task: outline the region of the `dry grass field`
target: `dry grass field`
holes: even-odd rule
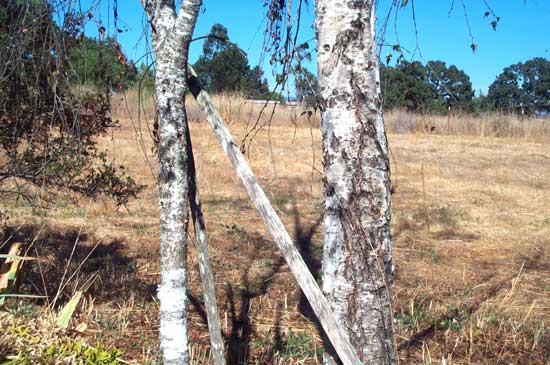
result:
[[[550,122],[496,116],[439,118],[415,116],[397,112],[387,114],[395,191],[392,197],[395,281],[395,324],[401,364],[548,364],[550,354]],[[116,161],[125,164],[129,172],[147,188],[125,208],[117,208],[108,201],[95,201],[59,194],[49,207],[31,206],[24,201],[1,203],[1,210],[9,212],[5,237],[28,242],[29,254],[40,259],[28,264],[22,292],[50,296],[47,300],[11,300],[0,314],[0,355],[38,359],[42,350],[66,346],[68,339],[79,339],[92,346],[116,347],[125,353],[117,356],[129,363],[154,364],[158,355],[158,305],[155,295],[159,277],[157,212],[155,182],[155,157],[150,135],[152,108],[147,102],[138,123],[135,95],[124,103],[119,100],[114,109],[122,127],[100,141]],[[190,102],[191,131],[211,248],[218,298],[230,364],[317,364],[323,346],[310,311],[290,273],[207,124],[201,122],[197,108]],[[322,197],[319,120],[277,109],[271,127],[258,132],[247,151],[247,158],[313,272],[320,270]],[[207,364],[209,344],[195,250],[190,243],[189,268],[191,327],[194,364]],[[257,119],[246,115],[257,106],[217,98],[238,142]],[[88,282],[88,286],[67,331],[55,329],[55,312]]]

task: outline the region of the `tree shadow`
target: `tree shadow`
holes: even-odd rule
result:
[[[443,205],[420,206],[410,210],[404,215],[393,216],[393,219],[395,223],[392,227],[392,236],[395,243],[406,231],[416,233],[420,232],[425,233],[431,227],[429,234],[435,239],[444,241],[449,240],[476,241],[480,239],[479,234],[473,233],[466,230],[468,226],[467,223],[470,218],[469,212],[459,207],[453,206],[449,204],[441,204]]]
[[[322,265],[322,253],[314,248],[313,238],[323,219],[323,214],[320,215],[313,224],[308,227],[302,225],[300,213],[296,205],[294,205],[293,210],[295,232],[295,240],[301,255],[310,271],[320,286],[322,281],[321,273]],[[326,335],[318,319],[304,293],[300,289],[300,297],[298,307],[299,312],[311,321],[315,326],[322,340],[324,350],[331,355],[335,359],[339,359],[330,341]]]
[[[300,212],[295,204],[292,212],[294,220],[294,230],[295,242],[302,257],[308,268],[318,283],[320,284],[321,280],[321,271],[322,265],[319,251],[316,251],[313,242],[313,238],[323,219],[323,214],[309,227],[304,227],[301,221]],[[302,291],[300,291],[300,298],[298,306],[299,312],[310,320],[315,321],[316,317],[307,299]]]
[[[250,318],[250,308],[251,300],[267,293],[273,282],[272,277],[280,271],[285,262],[282,256],[274,257],[274,261],[269,270],[259,275],[252,276],[251,271],[252,263],[248,264],[243,273],[239,285],[227,283],[225,291],[226,297],[226,307],[230,324],[229,331],[223,335],[226,343],[227,359],[227,364],[246,364],[249,360],[251,347],[250,342],[252,337],[257,335]],[[318,217],[314,223],[309,226],[304,226],[298,209],[295,204],[293,210],[295,241],[301,255],[310,271],[320,284],[321,266],[321,250],[313,245],[313,238],[321,224],[323,216]],[[276,356],[284,348],[284,337],[281,331],[282,305],[278,304],[276,310],[276,314],[272,340],[268,349],[259,355],[258,363],[269,364],[276,360]],[[298,305],[299,312],[314,323],[323,341],[324,349],[337,359],[337,357],[317,318],[304,294],[300,290],[300,297]],[[203,323],[207,325],[207,318],[202,299],[190,294],[190,303],[201,319]],[[265,241],[255,245],[251,257],[255,258],[265,256],[265,252],[261,252],[264,245],[272,245],[273,243]],[[246,238],[250,242],[252,237]],[[255,236],[256,240],[261,239]]]
[[[85,294],[90,296],[98,303],[126,300],[132,295],[145,301],[152,301],[156,291],[156,284],[143,281],[138,274],[135,259],[129,255],[126,249],[124,240],[116,238],[108,241],[104,241],[93,234],[74,228],[46,227],[35,225],[28,225],[17,227],[6,227],[4,237],[8,238],[1,250],[7,250],[12,242],[25,242],[26,255],[39,260],[27,262],[20,280],[19,292],[26,294],[44,296],[44,299],[36,299],[34,304],[41,305],[47,304],[57,297],[56,305],[61,305],[70,299],[76,290],[80,290],[86,281],[94,279]]]
[[[248,265],[242,276],[240,287],[236,289],[232,284],[228,283],[226,288],[227,304],[231,326],[230,332],[226,334],[227,348],[227,360],[229,364],[246,364],[249,358],[250,352],[250,338],[255,332],[250,319],[250,305],[252,299],[266,294],[273,283],[272,277],[279,273],[285,262],[283,256],[278,256],[269,270],[261,275],[257,276],[251,280],[250,277],[250,269],[251,265]],[[259,246],[255,247],[253,257],[259,257]]]
[[[273,262],[267,271],[253,275],[251,272],[252,265],[256,258],[265,257],[265,252],[261,252],[267,245],[271,246],[273,243],[262,239],[261,237],[255,237],[256,243],[250,255],[252,262],[248,264],[242,273],[240,283],[236,284],[226,283],[225,293],[226,301],[224,306],[228,313],[228,318],[230,322],[230,326],[227,332],[223,334],[224,340],[226,344],[227,364],[246,364],[250,356],[250,343],[251,339],[256,333],[250,317],[251,301],[255,298],[265,295],[273,284],[273,276],[280,272],[285,263],[284,258],[278,254],[273,257]],[[198,314],[203,322],[207,325],[207,317],[203,300],[192,294],[189,294],[190,303],[193,308]],[[279,313],[276,323],[275,333],[279,333],[280,339],[280,319],[281,315]],[[253,237],[247,234],[247,239],[251,240]],[[221,302],[220,297],[217,302]]]

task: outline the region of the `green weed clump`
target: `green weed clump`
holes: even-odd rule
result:
[[[34,364],[47,365],[67,364],[78,365],[108,365],[129,364],[120,358],[124,353],[116,348],[107,348],[99,343],[94,346],[89,345],[82,340],[68,337],[61,332],[52,331],[48,334],[41,332],[46,328],[41,325],[36,328],[29,326],[6,313],[0,321],[0,332],[2,336],[0,343],[0,365],[30,365]]]

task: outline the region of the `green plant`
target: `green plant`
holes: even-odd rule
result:
[[[36,314],[34,306],[30,303],[24,300],[14,300],[9,303],[8,308],[8,312],[13,315],[16,316],[34,317]]]
[[[443,330],[449,329],[455,332],[461,331],[462,327],[462,322],[466,317],[467,313],[463,310],[456,308],[452,305],[448,305],[447,313],[443,319],[438,323],[439,328]]]
[[[421,256],[428,258],[430,260],[432,264],[436,264],[440,262],[440,258],[436,251],[432,248],[427,248],[425,249],[421,249],[417,252],[419,252]]]
[[[94,347],[89,346],[80,341],[69,340],[67,343],[59,345],[51,345],[44,351],[43,358],[45,364],[54,364],[58,363],[59,359],[64,359],[70,357],[74,359],[72,363],[74,364],[99,365],[114,365],[122,363],[118,358],[123,355],[123,352],[115,348],[110,349],[106,349],[103,345],[99,344]]]
[[[310,335],[306,332],[294,332],[290,329],[283,338],[282,350],[281,353],[284,359],[301,358],[305,358],[312,357],[316,354],[311,350],[315,349],[313,345],[314,341]]]
[[[124,352],[116,348],[107,348],[101,343],[92,346],[81,340],[67,337],[65,333],[46,328],[41,325],[35,326],[27,325],[25,321],[18,320],[14,317],[8,317],[4,316],[0,322],[0,333],[2,333],[2,341],[0,341],[0,365],[26,365],[30,364],[53,365],[61,364],[82,365],[108,365],[129,364],[120,359]]]
[[[303,360],[322,356],[323,351],[324,351],[322,347],[317,347],[315,343],[315,339],[308,333],[304,331],[294,332],[291,328],[287,332],[280,334],[275,334],[270,331],[263,337],[253,339],[250,343],[250,347],[265,354],[270,354],[273,356],[278,356],[287,361],[294,359],[298,359]]]
[[[404,327],[410,330],[418,330],[420,322],[428,318],[428,312],[426,303],[423,300],[419,301],[411,300],[408,307],[403,311],[395,315],[395,319],[401,323]]]

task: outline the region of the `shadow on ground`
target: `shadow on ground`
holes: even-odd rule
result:
[[[242,246],[252,248],[245,254],[251,260],[245,264],[238,283],[226,283],[225,290],[225,300],[218,298],[220,305],[220,312],[226,311],[229,324],[227,331],[223,334],[226,345],[227,360],[228,364],[246,364],[252,360],[259,364],[271,364],[279,361],[289,345],[281,324],[283,312],[283,305],[279,298],[275,308],[274,323],[267,334],[257,332],[252,322],[251,316],[257,313],[250,313],[252,300],[267,294],[274,285],[276,275],[282,271],[285,266],[285,262],[274,243],[265,239],[260,235],[250,233],[243,229],[239,229],[236,236]],[[319,227],[323,217],[319,217],[311,226],[304,226],[298,209],[295,205],[292,211],[294,222],[294,240],[306,264],[316,279],[320,284],[321,250],[313,244],[313,238]],[[298,311],[315,324],[322,334],[322,330],[304,294],[300,291],[299,296]],[[189,297],[192,308],[200,317],[203,324],[207,324],[207,319],[203,301],[200,293],[191,293]],[[329,341],[325,340],[325,345],[330,348]],[[255,342],[251,344],[253,338]],[[258,270],[259,265],[262,269]]]
[[[138,276],[136,261],[126,249],[124,240],[118,239],[103,241],[93,234],[73,228],[49,227],[33,225],[16,227],[6,227],[4,236],[6,240],[2,250],[7,250],[12,242],[24,242],[28,256],[35,257],[40,260],[27,262],[20,280],[19,293],[44,296],[49,299],[37,299],[36,304],[44,304],[52,301],[57,296],[56,304],[60,305],[66,301],[89,280],[93,281],[86,294],[92,297],[97,304],[114,300],[123,301],[133,296],[144,301],[152,301],[157,287],[154,282],[146,282]]]

